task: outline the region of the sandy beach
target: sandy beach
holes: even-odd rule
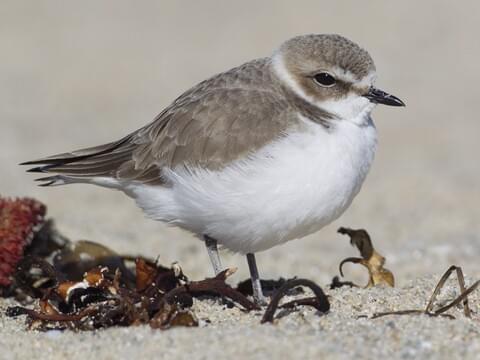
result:
[[[260,325],[261,312],[247,314],[212,301],[194,303],[201,322],[199,327],[154,331],[147,327],[115,328],[88,333],[26,331],[24,318],[6,318],[3,311],[13,301],[0,298],[0,359],[37,359],[210,358],[278,358],[367,359],[383,357],[394,359],[477,359],[480,348],[479,292],[470,297],[473,319],[466,319],[459,308],[450,311],[456,320],[423,316],[391,316],[373,320],[359,317],[381,311],[424,308],[439,277],[452,264],[463,267],[468,285],[480,279],[478,260],[480,253],[480,163],[477,159],[480,122],[477,115],[480,43],[478,39],[480,4],[470,0],[459,6],[447,1],[405,1],[394,4],[379,1],[330,3],[315,1],[220,2],[206,1],[192,3],[143,1],[137,4],[125,1],[42,2],[5,0],[0,5],[0,39],[2,54],[0,61],[0,194],[7,196],[31,196],[45,203],[59,230],[72,240],[89,239],[106,245],[122,254],[158,255],[163,265],[177,261],[193,280],[212,275],[204,245],[188,233],[144,218],[133,202],[120,193],[86,185],[39,189],[18,162],[115,140],[149,121],[180,93],[209,76],[258,57],[268,56],[285,39],[303,33],[339,33],[359,43],[368,50],[376,62],[379,86],[406,101],[406,109],[378,108],[372,113],[379,133],[379,146],[373,168],[352,206],[341,218],[318,233],[256,255],[262,278],[299,277],[311,279],[320,284],[331,298],[331,312],[321,316],[310,309],[301,309],[270,325]],[[335,233],[338,227],[366,228],[396,277],[397,288],[327,290],[342,258],[358,255],[346,237]],[[246,278],[248,271],[244,257],[222,253],[224,265],[239,268],[229,281],[234,284]],[[365,269],[349,264],[345,268],[347,279],[362,283],[367,281]],[[459,292],[453,280],[441,293],[439,305],[453,299]]]

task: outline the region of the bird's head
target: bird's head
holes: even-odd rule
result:
[[[307,35],[295,37],[283,43],[273,56],[273,65],[276,73],[297,95],[310,102],[340,119],[353,120],[363,112],[370,112],[377,103],[392,106],[406,106],[400,99],[375,87],[376,71],[375,65],[369,53],[353,42],[339,35],[323,35]]]

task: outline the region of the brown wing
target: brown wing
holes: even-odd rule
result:
[[[298,121],[275,79],[271,78],[268,60],[263,59],[251,62],[202,82],[181,96],[158,116],[153,122],[118,141],[97,147],[76,151],[26,163],[45,165],[29,171],[52,172],[72,177],[88,178],[102,176],[156,183],[162,183],[160,170],[165,167],[173,168],[184,165],[199,166],[209,169],[218,169],[281,136],[289,127]]]

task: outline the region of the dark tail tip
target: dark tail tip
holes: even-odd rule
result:
[[[33,181],[39,182],[43,182],[40,184],[38,184],[38,186],[45,187],[53,185],[60,185],[65,182],[61,180],[63,179],[62,177],[58,175],[53,175],[55,176],[51,176],[39,178],[38,178]]]
[[[41,167],[39,167],[31,168],[27,170],[26,171],[26,172],[37,173],[42,173],[46,172],[43,166]]]
[[[27,161],[25,162],[24,162],[17,164],[21,166],[28,165],[33,165],[37,163],[34,161]]]
[[[59,165],[57,164],[51,164],[49,165],[44,165],[31,168],[25,171],[35,173],[45,173],[49,171],[50,169],[55,167]],[[19,165],[28,165],[27,163],[23,163]]]

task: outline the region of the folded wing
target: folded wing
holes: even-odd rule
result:
[[[181,96],[158,116],[153,122],[117,141],[106,144],[27,162],[21,165],[38,165],[28,171],[35,172],[54,173],[59,175],[40,178],[44,186],[75,182],[83,182],[99,177],[130,181],[140,181],[153,184],[163,184],[162,169],[166,167],[174,169],[179,166],[200,167],[213,170],[219,169],[261,147],[284,134],[288,128],[298,122],[298,118],[279,89],[274,89],[275,81],[265,78],[270,76],[267,60],[257,60],[214,77],[199,84]]]

